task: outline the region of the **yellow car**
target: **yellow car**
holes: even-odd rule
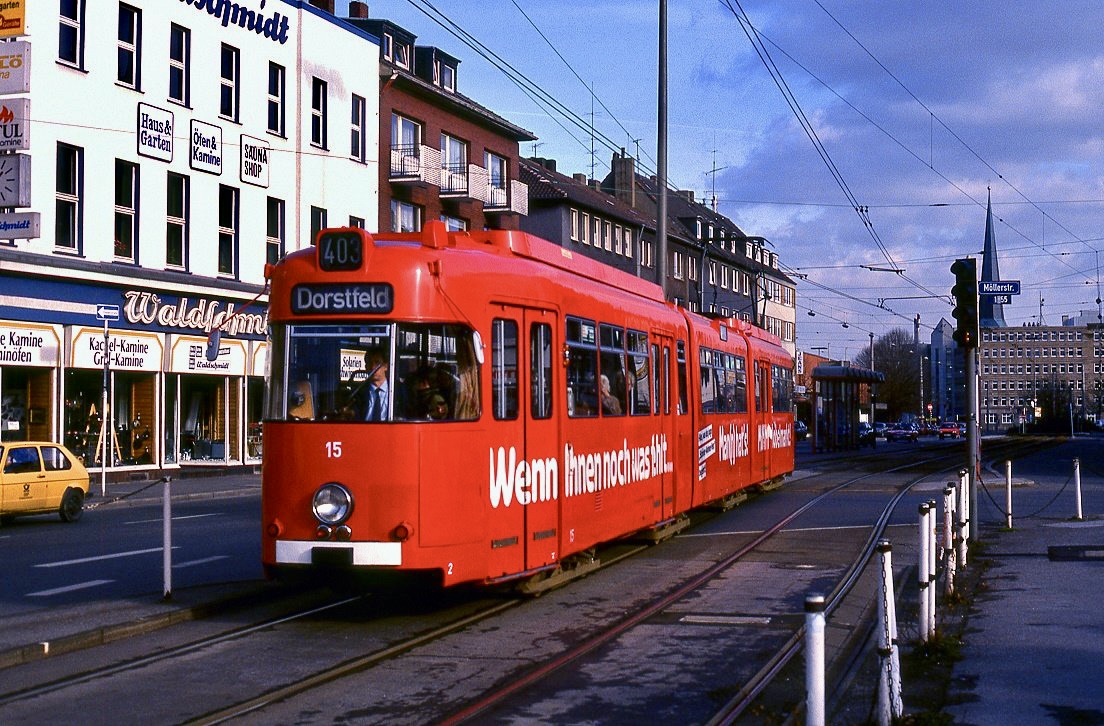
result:
[[[0,520],[8,521],[15,516],[56,512],[64,522],[75,522],[80,518],[90,481],[86,468],[70,451],[60,444],[45,442],[1,442],[0,447]]]

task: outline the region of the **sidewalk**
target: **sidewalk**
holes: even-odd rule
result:
[[[170,491],[173,500],[179,500],[252,495],[259,496],[261,485],[260,474],[212,472],[209,476],[188,472],[186,475],[171,473]],[[148,504],[151,499],[161,501],[163,497],[164,485],[162,478],[118,481],[107,481],[105,497],[102,493],[102,484],[94,472],[84,508],[92,509],[107,505],[116,506],[128,506],[138,504]]]
[[[978,490],[980,540],[978,564],[988,564],[969,615],[960,662],[955,663],[945,711],[957,723],[978,725],[1020,723],[1104,724],[1104,691],[1101,687],[1101,664],[1104,660],[1104,610],[1100,602],[1104,579],[1104,484],[1099,467],[1104,460],[1104,440],[1079,437],[1041,454],[1013,463],[1013,530],[1004,530],[1005,481],[1003,461],[982,476],[986,489]],[[1075,522],[1076,503],[1072,474],[1072,458],[1080,457],[1083,520]]]

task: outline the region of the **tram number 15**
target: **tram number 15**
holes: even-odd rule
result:
[[[327,458],[341,458],[342,454],[342,441],[330,441],[326,443]]]

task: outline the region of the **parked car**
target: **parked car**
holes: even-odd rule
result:
[[[858,438],[858,444],[860,448],[864,446],[875,446],[876,442],[876,436],[874,428],[868,423],[864,422],[860,422],[857,430]]]
[[[954,438],[958,438],[960,430],[959,426],[956,422],[945,422],[940,425],[939,432],[939,438],[942,439],[947,437]]]
[[[911,426],[894,426],[887,430],[885,436],[887,442],[904,441],[910,441],[914,442],[918,440],[919,431]]]
[[[57,512],[64,522],[75,522],[80,518],[90,482],[88,472],[80,460],[63,445],[49,442],[2,442],[0,446],[0,520],[7,521],[16,516]]]
[[[877,422],[874,424],[875,436],[881,438],[885,438],[889,425],[884,422]]]
[[[804,421],[798,420],[794,420],[794,433],[796,441],[802,441],[806,439],[808,432],[808,428]]]

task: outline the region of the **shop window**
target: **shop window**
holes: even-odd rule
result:
[[[0,441],[50,440],[52,436],[52,426],[51,415],[54,396],[52,369],[5,367],[0,378]]]

